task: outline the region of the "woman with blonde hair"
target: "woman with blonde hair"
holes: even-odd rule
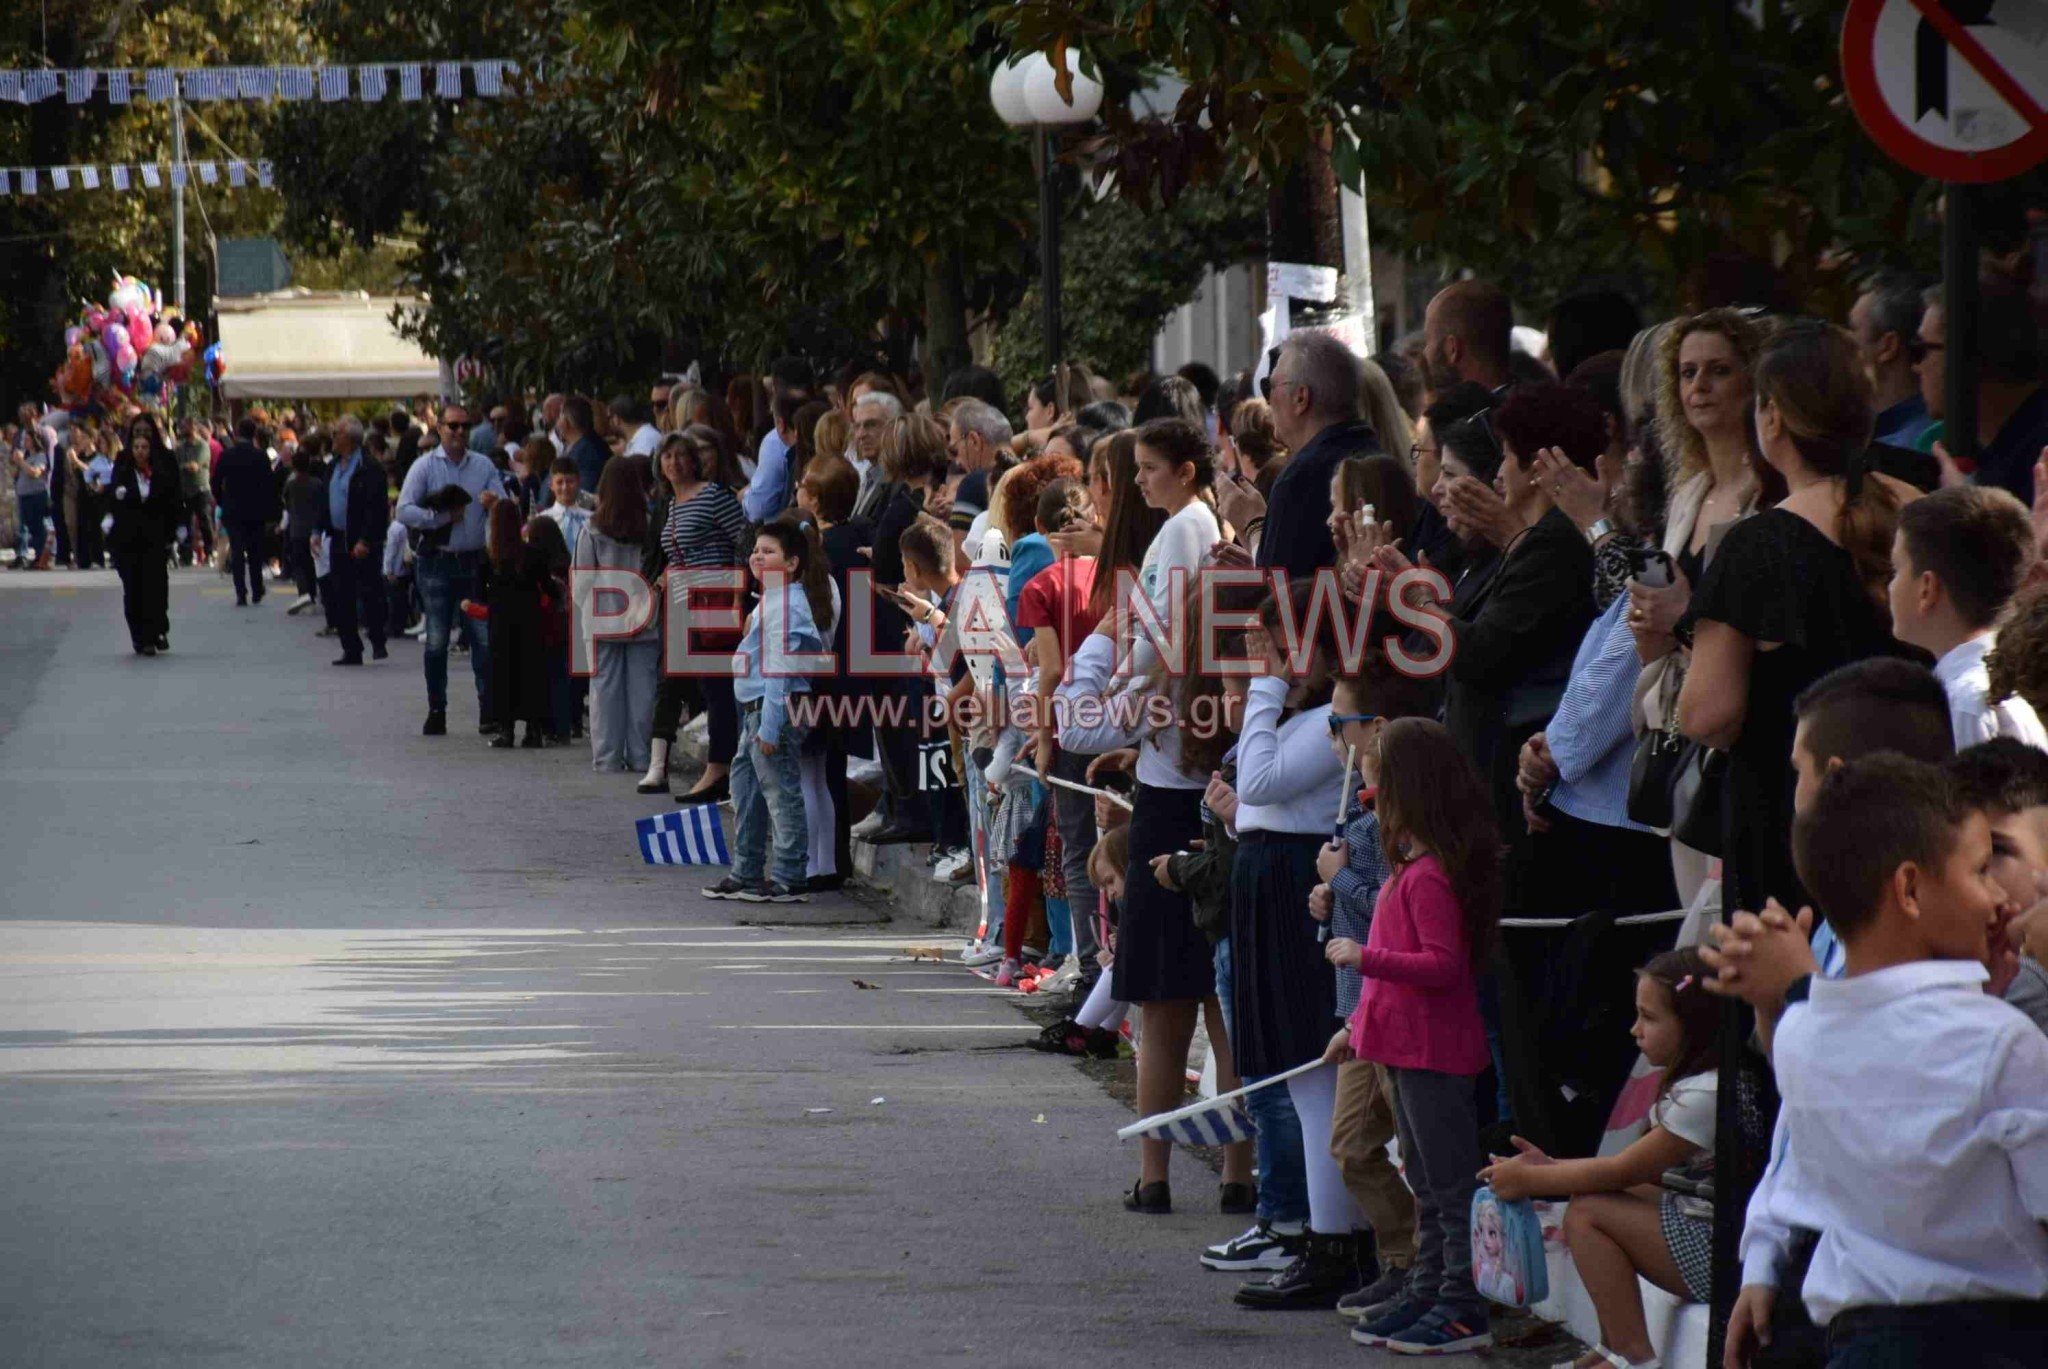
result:
[[[1384,369],[1370,357],[1360,360],[1361,394],[1366,418],[1386,452],[1400,454],[1407,454],[1415,442],[1414,425],[1400,403],[1393,386]]]

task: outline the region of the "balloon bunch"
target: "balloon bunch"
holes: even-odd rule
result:
[[[184,319],[175,307],[167,309],[159,292],[134,276],[116,276],[104,307],[88,304],[65,333],[66,357],[52,379],[59,401],[76,413],[118,408],[138,398],[167,406],[197,368],[208,383],[217,387],[226,365],[218,343],[208,346],[198,325]]]

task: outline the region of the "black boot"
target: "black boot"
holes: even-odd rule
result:
[[[1335,1307],[1340,1297],[1358,1287],[1354,1239],[1350,1233],[1331,1235],[1309,1232],[1301,1254],[1271,1279],[1246,1283],[1235,1293],[1237,1305],[1262,1310],[1327,1310]]]

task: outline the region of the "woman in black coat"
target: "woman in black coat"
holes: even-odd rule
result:
[[[183,502],[176,463],[154,419],[143,414],[130,422],[126,443],[116,462],[106,499],[109,523],[107,547],[124,587],[124,611],[135,652],[149,657],[168,650],[168,565],[172,540],[183,520]]]

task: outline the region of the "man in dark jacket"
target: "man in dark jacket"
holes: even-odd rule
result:
[[[1312,331],[1291,334],[1282,345],[1269,378],[1269,400],[1276,436],[1294,453],[1272,486],[1257,544],[1256,564],[1284,570],[1291,581],[1306,581],[1335,562],[1335,546],[1329,527],[1331,476],[1344,459],[1383,451],[1379,438],[1362,418],[1361,370],[1357,359],[1340,339],[1327,332]]]
[[[260,602],[264,595],[263,572],[265,527],[276,522],[280,512],[276,480],[267,456],[254,444],[258,426],[253,418],[245,416],[236,427],[236,442],[223,452],[211,476],[211,490],[230,540],[230,566],[239,606]]]
[[[362,665],[362,641],[359,629],[368,633],[374,659],[386,660],[386,601],[381,571],[382,554],[389,521],[389,476],[381,463],[363,449],[363,426],[358,418],[346,416],[334,428],[334,456],[318,528],[328,539],[330,576],[327,588],[329,608],[343,652],[334,665]]]

